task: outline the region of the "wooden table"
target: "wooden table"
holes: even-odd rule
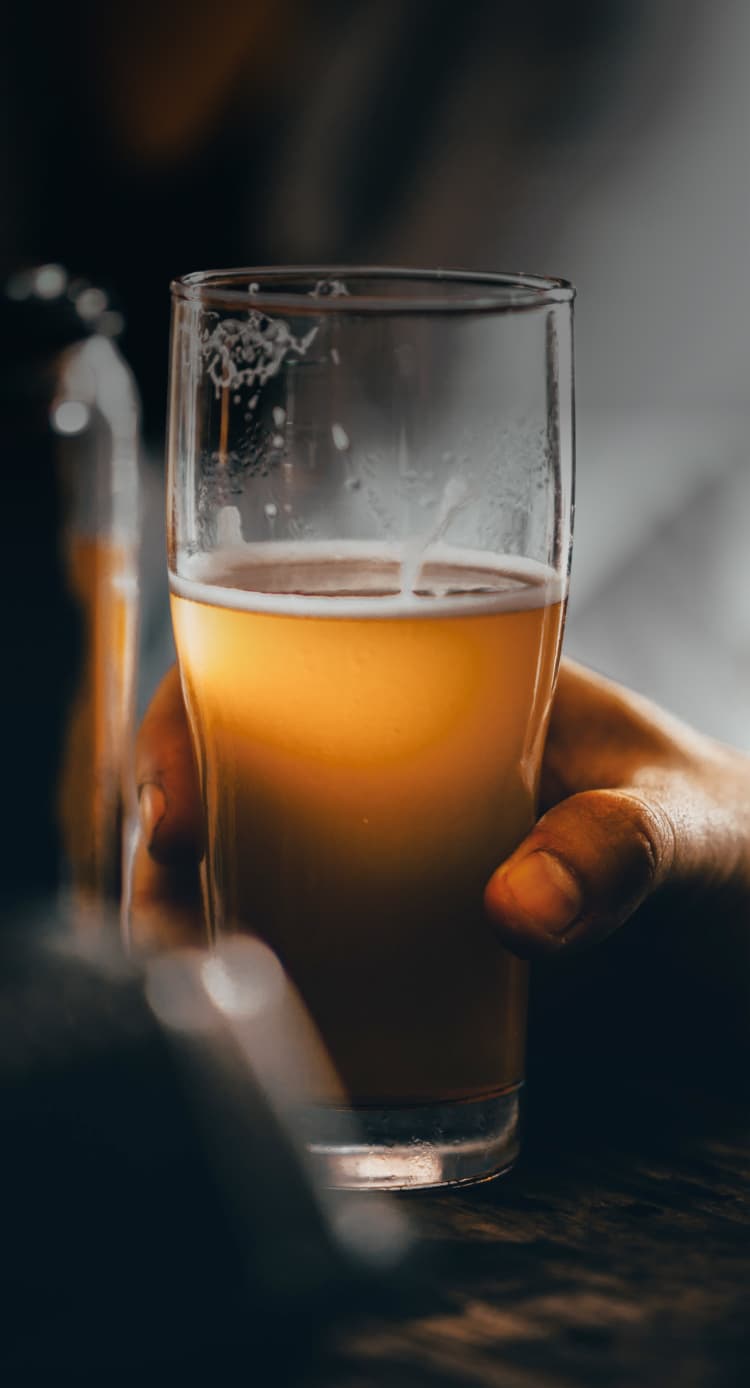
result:
[[[750,1385],[750,1114],[684,1095],[677,1104],[648,1103],[604,1114],[601,1124],[567,1126],[555,1104],[531,1115],[524,1159],[518,1170],[505,1178],[463,1191],[407,1197],[429,1269],[420,1305],[362,1323],[338,1337],[324,1366],[309,1381],[334,1388],[580,1388],[601,1384],[611,1388],[698,1388]]]

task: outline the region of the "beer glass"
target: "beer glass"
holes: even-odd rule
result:
[[[481,1179],[510,1167],[518,1151],[519,1091],[523,1081],[527,966],[497,943],[483,913],[483,887],[534,823],[542,755],[559,658],[570,556],[573,470],[572,288],[563,281],[516,275],[325,267],[204,272],[174,282],[169,432],[168,555],[173,623],[183,688],[199,771],[206,827],[205,904],[210,937],[250,931],[275,950],[317,1024],[357,1120],[355,1138],[337,1122],[342,1090],[310,1094],[309,1140],[330,1184],[359,1188],[432,1186]]]

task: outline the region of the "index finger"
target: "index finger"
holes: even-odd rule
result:
[[[144,839],[151,857],[160,863],[198,862],[203,850],[202,813],[198,778],[177,666],[173,666],[160,683],[145,714],[136,742],[136,773],[141,823]]]
[[[562,659],[544,753],[540,796],[542,808],[548,809],[567,797],[584,791],[610,789],[630,784],[638,771],[645,767],[674,769],[677,764],[688,770],[694,751],[703,756],[699,736],[692,729],[645,698],[568,659]]]

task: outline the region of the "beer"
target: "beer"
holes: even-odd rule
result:
[[[207,825],[209,917],[212,928],[255,931],[275,948],[312,1012],[354,1104],[387,1106],[492,1097],[523,1078],[526,966],[498,945],[483,915],[482,892],[491,873],[527,833],[535,818],[538,778],[560,644],[562,609],[560,583],[550,571],[522,560],[492,563],[492,556],[435,548],[429,562],[418,568],[410,595],[400,593],[400,565],[392,553],[349,542],[326,552],[312,544],[247,546],[186,562],[191,578],[172,577],[172,613],[183,684],[199,766]]]

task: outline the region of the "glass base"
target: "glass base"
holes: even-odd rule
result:
[[[319,1176],[325,1186],[354,1190],[413,1190],[479,1182],[509,1171],[519,1154],[519,1085],[492,1098],[408,1107],[353,1109],[317,1109],[308,1116],[308,1147]]]

